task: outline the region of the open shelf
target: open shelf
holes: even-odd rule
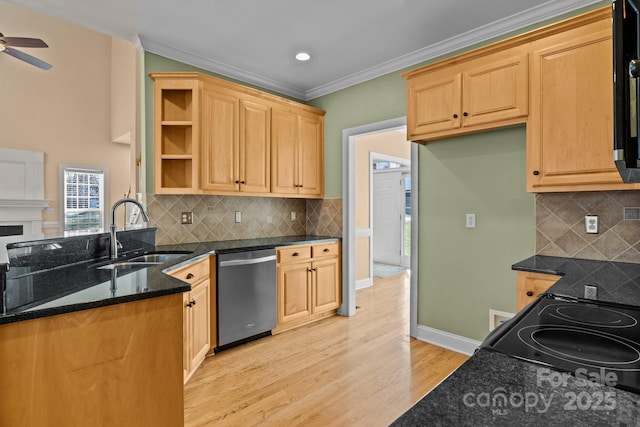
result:
[[[192,129],[192,125],[167,125],[163,123],[161,139],[161,155],[170,154],[187,154],[189,155],[193,153]]]
[[[163,89],[161,107],[162,121],[192,121],[192,89]]]
[[[162,167],[161,182],[161,186],[164,188],[191,188],[193,175],[192,174],[192,159],[162,159],[161,162]]]

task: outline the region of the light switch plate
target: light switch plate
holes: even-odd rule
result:
[[[474,213],[470,213],[466,214],[466,228],[476,228],[476,214]]]
[[[235,219],[234,217],[235,223],[241,223],[241,211],[235,211]]]

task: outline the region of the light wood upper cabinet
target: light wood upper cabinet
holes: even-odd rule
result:
[[[271,107],[243,98],[240,102],[240,121],[239,170],[240,190],[249,193],[270,193],[270,174],[271,160],[270,156],[271,140],[270,130],[271,126]]]
[[[453,62],[449,65],[430,66],[404,74],[407,81],[407,107],[408,139],[416,141],[427,141],[479,131],[524,121],[528,112],[528,56],[523,46],[503,51],[465,62]]]
[[[211,88],[207,85],[203,90],[202,101],[202,151],[203,155],[202,178],[202,187],[208,194],[243,193],[268,193],[270,189],[270,107],[259,103],[244,95],[227,90]]]
[[[613,91],[611,6],[602,8],[402,74],[407,80],[407,107],[408,139],[421,143],[523,122],[527,122],[527,192],[591,191],[639,189],[639,184],[623,184],[613,160]]]
[[[316,198],[322,198],[324,194],[324,111],[240,85],[198,73],[151,73],[154,82],[155,136],[155,189],[157,194],[205,194]]]
[[[452,73],[449,69],[438,72],[423,74],[407,82],[408,92],[408,108],[412,109],[408,113],[408,139],[416,140],[421,136],[436,133],[449,132],[460,127],[461,93],[461,73]]]
[[[239,99],[233,92],[204,88],[202,99],[202,151],[203,157],[202,180],[202,189],[217,192],[231,192],[238,191],[239,184],[237,185],[239,164],[238,159],[239,146],[238,129]]]
[[[197,79],[169,79],[158,80],[154,86],[154,110],[155,190],[157,194],[192,194],[199,192],[199,132],[200,128],[199,105],[200,83]]]
[[[274,108],[272,112],[272,148],[271,152],[272,158],[272,193],[284,195],[295,195],[299,197],[320,198],[324,196],[324,170],[323,115],[311,114],[284,109]]]
[[[610,18],[593,23],[533,42],[531,74],[531,110],[527,127],[527,189],[532,192],[631,189],[634,184],[623,184],[613,161],[613,146],[612,31]]]

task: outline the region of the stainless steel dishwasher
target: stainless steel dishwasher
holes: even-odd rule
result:
[[[276,249],[262,249],[256,250],[223,254],[218,255],[217,308],[218,344],[215,350],[219,351],[270,334],[272,329],[276,327],[277,321],[276,270]]]

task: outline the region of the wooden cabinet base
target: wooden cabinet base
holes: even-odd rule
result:
[[[337,310],[331,310],[331,311],[313,314],[307,316],[296,321],[291,321],[284,324],[278,326],[272,330],[272,334],[275,335],[282,332],[315,322],[322,319],[333,316],[337,314]]]
[[[0,327],[0,426],[148,426],[183,425],[184,412],[182,370],[182,293],[9,324]]]

